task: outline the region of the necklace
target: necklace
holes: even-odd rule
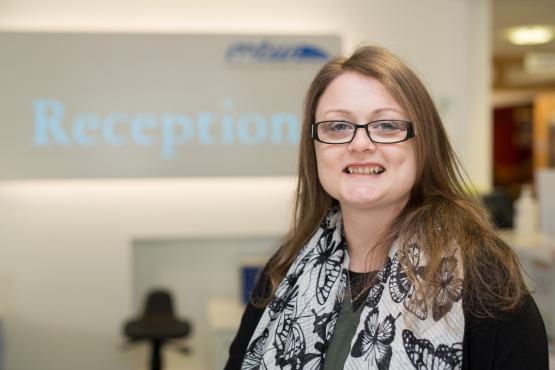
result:
[[[371,286],[369,283],[373,278],[376,272],[375,271],[364,273],[359,273],[353,272],[349,270],[348,275],[349,293],[351,301],[352,307],[352,312],[356,311],[364,300],[359,300],[367,293]]]

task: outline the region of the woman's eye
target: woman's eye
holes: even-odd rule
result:
[[[382,121],[373,127],[376,129],[381,130],[399,130],[403,128],[397,123],[398,122],[393,121]]]
[[[332,131],[343,131],[348,130],[350,129],[350,125],[344,122],[334,122],[333,124],[332,122],[328,128],[328,129]]]

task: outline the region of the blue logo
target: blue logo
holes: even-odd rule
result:
[[[228,63],[246,63],[250,62],[261,63],[287,63],[291,62],[300,63],[306,62],[311,63],[318,63],[326,61],[330,56],[330,54],[318,46],[307,44],[276,43],[268,41],[263,41],[259,42],[237,42],[232,44],[226,52],[225,58]]]

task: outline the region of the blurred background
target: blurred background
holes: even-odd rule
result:
[[[368,43],[385,46],[406,60],[420,75],[434,97],[452,141],[472,181],[471,190],[484,201],[505,240],[518,252],[551,337],[555,336],[555,252],[555,3],[551,0],[381,0],[311,1],[128,0],[87,2],[71,0],[0,0],[0,278],[0,370],[149,369],[153,343],[144,314],[170,310],[165,294],[149,296],[152,291],[169,292],[174,313],[174,339],[163,346],[164,369],[222,369],[243,308],[243,300],[257,268],[273,252],[289,226],[295,181],[297,143],[303,96],[312,77],[326,59]]]

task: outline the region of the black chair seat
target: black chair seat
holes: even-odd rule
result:
[[[126,336],[133,340],[140,340],[157,339],[161,340],[166,339],[177,339],[186,337],[191,331],[190,324],[184,321],[180,321],[172,317],[144,317],[137,320],[130,321],[125,325],[124,330]]]
[[[175,317],[171,295],[168,291],[162,290],[157,290],[149,293],[146,300],[145,309],[143,314],[140,318],[128,321],[124,326],[123,331],[126,337],[132,342],[143,341],[143,340],[151,342],[151,370],[162,370],[162,360],[161,353],[162,347],[167,341],[187,337],[191,331],[191,326],[188,321],[180,320]],[[181,352],[188,352],[188,348],[183,347]]]

